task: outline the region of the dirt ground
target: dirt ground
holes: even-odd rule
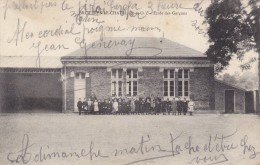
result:
[[[71,165],[104,164],[119,165],[134,164],[138,165],[149,164],[175,165],[190,164],[216,164],[239,165],[260,165],[260,118],[256,115],[208,115],[202,114],[191,116],[152,115],[98,116],[79,116],[76,114],[41,113],[27,114],[19,113],[21,114],[0,114],[0,165],[20,164],[61,165]]]

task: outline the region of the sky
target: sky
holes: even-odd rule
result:
[[[207,25],[203,23],[205,11],[211,0],[159,0],[155,1],[143,0],[120,0],[94,0],[83,0],[79,1],[67,0],[40,0],[36,1],[32,0],[1,0],[0,21],[0,56],[61,56],[66,55],[80,48],[80,45],[76,41],[83,36],[83,28],[87,29],[84,38],[84,43],[90,43],[99,39],[101,35],[105,37],[163,37],[179,43],[204,53],[208,47],[208,38],[205,34],[207,30]],[[76,16],[80,9],[79,8],[86,4],[87,11],[98,6],[105,11],[118,11],[122,6],[122,11],[129,11],[138,12],[140,18],[137,16],[131,17],[130,15],[104,14],[97,16],[88,15],[87,21],[79,23],[78,17],[73,16],[73,12]],[[236,71],[242,71],[239,67],[240,63],[234,59],[224,72],[232,74]],[[78,34],[59,34],[51,36],[50,30],[61,29],[66,29],[70,30],[73,26],[73,32]],[[109,26],[115,29],[137,27],[142,27],[147,30],[141,31],[133,31],[129,30],[117,31],[108,31]],[[250,71],[253,75],[257,73],[257,62],[254,62]],[[258,57],[256,53],[250,52],[248,57]],[[81,7],[81,12],[85,11]],[[150,14],[145,15],[147,12]]]

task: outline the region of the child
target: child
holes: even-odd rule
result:
[[[95,100],[94,103],[94,112],[95,114],[99,113],[99,105],[97,100]]]
[[[91,98],[89,98],[87,102],[87,109],[89,113],[93,113],[92,107],[93,101],[92,103]]]
[[[118,112],[118,103],[116,99],[114,99],[113,106],[113,108],[112,113],[115,114]]]
[[[176,98],[173,98],[172,102],[171,107],[173,114],[174,115],[176,115],[177,107],[177,103]]]
[[[195,104],[192,100],[191,98],[188,104],[188,109],[190,110],[188,110],[191,116],[192,116],[193,111],[194,113],[194,108]]]

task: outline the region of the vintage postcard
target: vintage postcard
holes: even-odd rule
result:
[[[259,1],[221,0],[0,0],[0,153],[0,165],[84,165],[88,164],[99,165],[206,165],[218,164],[229,165],[260,165],[260,156],[259,81],[259,5]]]

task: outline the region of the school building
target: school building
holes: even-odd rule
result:
[[[1,94],[0,98],[1,102],[2,112],[9,111],[8,109],[17,109],[16,112],[29,107],[32,109],[46,109],[46,105],[58,112],[68,113],[77,111],[76,103],[79,98],[87,98],[94,94],[100,99],[106,99],[116,97],[129,98],[134,96],[140,98],[152,95],[166,99],[168,98],[172,99],[178,97],[195,100],[195,109],[206,112],[215,111],[231,113],[246,113],[246,90],[241,90],[241,92],[235,92],[237,88],[227,85],[221,85],[214,78],[214,66],[204,54],[180,44],[164,38],[122,38],[118,38],[105,38],[84,46],[84,47],[64,56],[57,60],[45,57],[38,59],[31,58],[30,61],[21,62],[22,57],[15,62],[15,57],[2,57],[6,62],[0,62],[0,91],[4,90],[9,94]],[[233,95],[233,102],[229,97]],[[231,102],[231,105],[224,105]],[[244,104],[239,106],[236,104]]]

